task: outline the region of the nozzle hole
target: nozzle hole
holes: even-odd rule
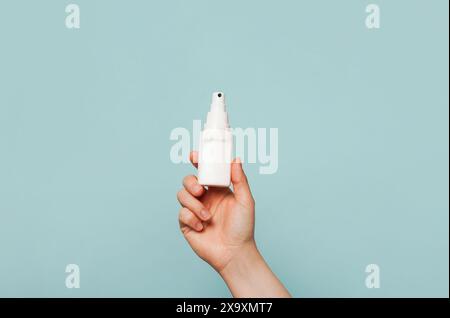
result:
[[[219,98],[223,96],[222,95],[221,93],[217,93],[219,94],[217,95]]]

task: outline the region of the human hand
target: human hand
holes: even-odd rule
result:
[[[231,180],[233,187],[233,191],[228,188],[210,187],[206,189],[198,183],[197,178],[193,175],[185,177],[183,181],[183,188],[178,192],[177,197],[182,207],[179,214],[179,222],[182,233],[196,254],[212,266],[222,277],[235,297],[290,297],[289,293],[270,269],[259,252],[254,239],[255,203],[250,190],[248,182],[240,161],[235,159],[231,164]],[[197,168],[198,152],[192,152],[189,157],[193,165]]]
[[[228,188],[209,187],[207,190],[198,183],[196,176],[190,175],[183,179],[183,188],[178,192],[177,197],[182,207],[179,214],[179,219],[181,231],[196,254],[211,265],[220,274],[226,267],[243,249],[256,248],[254,240],[254,226],[255,204],[248,183],[247,178],[242,168],[242,164],[238,159],[231,162],[231,181],[233,185],[233,191]],[[190,159],[194,166],[197,167],[198,157],[198,152],[191,152]]]

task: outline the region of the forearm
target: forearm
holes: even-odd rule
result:
[[[238,255],[235,256],[220,273],[231,292],[234,297],[262,298],[291,297],[289,293],[271,270],[257,249],[254,243],[244,247],[238,251]]]

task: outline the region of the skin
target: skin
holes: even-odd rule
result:
[[[197,255],[208,263],[221,275],[234,297],[290,297],[290,294],[270,269],[257,248],[254,238],[255,210],[255,202],[251,193],[247,178],[244,172],[239,157],[231,163],[231,180],[233,187],[233,191],[229,188],[208,187],[207,189],[198,184],[197,178],[193,175],[186,176],[183,180],[183,188],[178,192],[177,197],[182,207],[179,213],[179,220],[180,228],[186,240]],[[190,157],[192,164],[197,168],[198,152],[191,152]]]

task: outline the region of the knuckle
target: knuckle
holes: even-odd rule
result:
[[[184,191],[183,189],[182,189],[178,191],[177,194],[177,199],[180,201],[183,199]]]
[[[187,186],[192,186],[195,182],[195,177],[193,175],[189,175],[187,176],[186,176],[184,180],[184,184]]]
[[[186,223],[186,222],[188,219],[189,214],[186,208],[184,208],[184,207],[180,209],[179,215],[179,219],[182,223]]]
[[[193,224],[195,216],[194,218],[194,215],[191,213],[190,213],[186,215],[186,223],[189,224]]]

